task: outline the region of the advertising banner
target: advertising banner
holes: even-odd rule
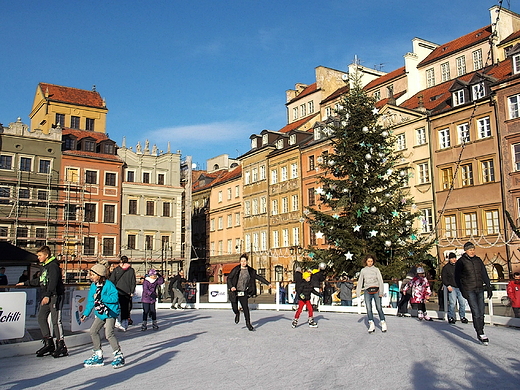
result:
[[[82,331],[88,331],[94,319],[95,314],[93,310],[87,320],[83,322],[80,321],[81,316],[82,316],[85,309],[87,302],[89,289],[84,290],[75,290],[72,292],[71,313],[71,332]]]
[[[27,296],[25,292],[0,292],[0,340],[19,338],[24,337],[25,332],[26,310],[26,304]]]
[[[209,284],[208,297],[208,302],[212,303],[223,302],[227,302],[228,298],[227,293],[227,285],[225,284]]]

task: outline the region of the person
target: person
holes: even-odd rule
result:
[[[168,289],[170,293],[171,301],[171,309],[181,309],[186,302],[184,294],[187,281],[184,275],[184,270],[179,270],[178,274],[171,278]]]
[[[332,305],[332,300],[333,300],[332,296],[335,291],[335,287],[331,281],[331,277],[327,276],[324,282],[323,293],[323,304],[326,305]]]
[[[354,287],[353,281],[349,280],[348,275],[344,273],[344,274],[341,275],[340,280],[337,285],[340,291],[339,294],[339,298],[341,302],[341,306],[352,306],[352,291]]]
[[[398,303],[397,317],[410,317],[410,314],[408,312],[408,306],[411,296],[410,297],[411,290],[406,290],[410,293],[404,293],[404,290],[406,287],[417,274],[417,266],[413,265],[408,272],[402,282],[401,287],[401,297]]]
[[[442,282],[448,291],[448,321],[451,325],[456,323],[455,312],[455,307],[458,301],[459,316],[462,323],[467,324],[468,320],[465,316],[465,302],[455,280],[455,265],[457,261],[456,253],[450,252],[448,256],[448,263],[443,268],[441,274]]]
[[[299,285],[302,281],[303,280],[301,267],[297,266],[294,271],[294,275],[295,291],[297,291]],[[297,310],[299,297],[298,299],[298,294],[295,293],[294,297],[293,306],[293,310]]]
[[[18,283],[22,283],[28,280],[29,280],[28,271],[29,270],[23,270],[23,271],[19,278]]]
[[[121,256],[119,265],[115,268],[110,275],[109,280],[115,285],[118,292],[120,309],[121,323],[117,318],[116,320],[115,327],[122,331],[126,331],[129,325],[130,314],[132,302],[132,297],[135,291],[136,283],[136,278],[135,271],[129,262],[128,257],[123,255]]]
[[[313,269],[309,272],[311,272],[311,283],[317,293],[311,296],[311,301],[314,310],[318,310],[318,306],[320,301],[320,299],[323,295],[323,286],[326,279],[324,270],[326,269],[326,263],[320,263],[318,269]]]
[[[427,278],[425,276],[425,271],[423,267],[417,267],[417,274],[405,287],[403,291],[405,293],[410,292],[410,302],[414,310],[417,310],[419,320],[433,321],[433,319],[427,314],[425,302],[430,298],[431,294],[431,288]]]
[[[5,267],[0,267],[0,286],[7,286],[8,284],[8,279],[5,273]],[[0,292],[5,292],[9,290],[6,288],[0,288]]]
[[[102,328],[105,327],[105,336],[109,343],[112,349],[114,357],[111,364],[113,368],[120,368],[126,363],[119,344],[114,332],[114,327],[117,319],[120,313],[119,292],[114,284],[106,278],[108,271],[107,267],[103,264],[97,263],[90,269],[89,276],[92,283],[89,290],[87,303],[80,321],[84,322],[87,319],[94,309],[95,317],[89,331],[93,345],[93,355],[84,361],[84,367],[104,366],[104,362],[103,353],[101,347],[101,339],[99,333]]]
[[[398,280],[397,278],[393,278],[391,283],[389,287],[389,306],[393,308],[397,308],[400,292],[398,284]]]
[[[515,318],[520,318],[520,272],[514,272],[513,277],[515,278],[512,280],[510,280],[507,286],[507,296],[509,297],[514,314]]]
[[[68,356],[68,351],[64,341],[64,336],[62,322],[62,310],[64,302],[64,296],[65,290],[62,277],[62,271],[55,256],[51,256],[51,249],[47,246],[43,246],[37,250],[37,257],[41,266],[40,277],[37,279],[34,278],[17,284],[27,286],[40,287],[40,294],[41,300],[38,315],[38,322],[43,338],[44,346],[35,352],[37,357],[42,357],[46,355],[51,355],[56,358],[64,356]],[[50,314],[53,330],[53,334],[56,339],[56,346],[55,346],[49,325],[48,318]]]
[[[243,311],[247,329],[251,332],[255,330],[251,323],[248,302],[248,298],[256,296],[256,280],[257,280],[271,287],[270,283],[265,278],[260,275],[258,275],[256,270],[248,265],[248,255],[244,253],[240,257],[240,264],[233,268],[229,274],[227,280],[227,285],[232,309],[235,315],[235,322],[237,325],[240,321],[240,313],[238,307],[239,301]]]
[[[487,298],[491,299],[493,294],[491,289],[490,280],[483,262],[481,258],[475,255],[475,247],[473,243],[467,242],[464,246],[465,253],[457,260],[455,268],[455,281],[463,296],[468,302],[472,315],[473,325],[479,341],[486,345],[490,342],[484,331],[484,312],[485,308],[484,297],[484,291],[487,290]]]
[[[300,283],[296,292],[299,298],[298,304],[298,308],[295,314],[294,318],[292,322],[292,328],[296,327],[300,316],[304,306],[307,308],[308,314],[308,321],[309,327],[314,328],[318,327],[317,323],[313,320],[313,308],[311,302],[311,298],[312,294],[317,294],[317,293],[311,282],[311,272],[304,272],[302,276],[302,282]]]
[[[155,331],[159,329],[157,322],[156,304],[157,296],[157,288],[164,283],[163,276],[159,275],[155,269],[150,269],[148,273],[144,279],[143,286],[142,298],[141,300],[143,308],[143,321],[141,327],[142,332],[147,330],[147,325],[148,317],[150,317],[152,321],[152,327]]]
[[[364,290],[364,300],[367,312],[368,321],[369,325],[368,332],[372,334],[375,330],[372,308],[372,301],[374,301],[379,316],[382,332],[387,332],[387,327],[381,301],[384,291],[383,279],[380,270],[375,266],[376,260],[375,255],[367,254],[363,259],[363,263],[364,267],[361,271],[358,279],[357,290],[357,296],[360,297],[361,291]]]
[[[286,285],[282,280],[279,285],[279,303],[281,304],[285,304],[286,302]]]

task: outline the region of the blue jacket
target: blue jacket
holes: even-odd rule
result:
[[[118,292],[114,284],[110,281],[106,280],[101,292],[101,300],[105,305],[108,309],[108,313],[100,314],[95,310],[95,315],[102,320],[104,320],[107,318],[116,318],[120,315],[120,310]],[[95,283],[92,283],[90,287],[87,304],[83,313],[84,316],[89,316],[94,308],[94,295],[97,288]]]

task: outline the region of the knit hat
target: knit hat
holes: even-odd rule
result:
[[[448,256],[448,259],[455,258],[457,257],[455,253],[451,252],[450,252]]]
[[[464,244],[464,251],[466,251],[470,249],[474,249],[475,247],[473,243],[469,242],[468,242]]]
[[[157,273],[157,271],[156,270],[152,268],[152,270],[151,268],[148,272],[148,275],[156,275]]]
[[[98,263],[93,266],[92,265],[91,271],[100,276],[106,277],[107,270],[105,266],[101,264]]]
[[[311,277],[311,273],[309,272],[304,272],[302,276],[303,276],[303,279],[307,279],[307,278]]]
[[[418,267],[417,270],[417,274],[422,274],[420,273],[424,274],[425,272],[424,268],[422,267]]]

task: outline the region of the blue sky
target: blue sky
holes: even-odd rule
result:
[[[206,159],[224,153],[234,157],[249,151],[249,136],[265,129],[278,130],[286,124],[285,91],[294,88],[295,83],[314,83],[314,67],[323,66],[345,71],[356,54],[366,67],[379,67],[388,72],[404,65],[403,55],[412,50],[411,40],[416,37],[442,44],[491,23],[489,8],[500,2],[479,0],[396,1],[306,0],[138,1],[134,0],[44,1],[1,1],[0,65],[0,122],[6,125],[20,117],[27,125],[37,83],[43,82],[90,90],[94,84],[108,106],[107,132],[120,146],[124,136],[128,147],[147,140],[165,151],[170,140],[172,150],[180,150],[204,169]],[[515,0],[503,2],[503,6],[520,13],[520,5]]]

